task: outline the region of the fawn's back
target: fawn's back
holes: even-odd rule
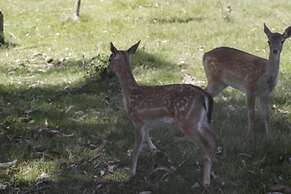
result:
[[[175,120],[189,117],[190,112],[192,112],[194,108],[198,109],[207,107],[200,107],[201,103],[204,106],[204,101],[211,97],[206,92],[199,88],[192,85],[186,84],[172,84],[174,85],[152,86],[141,86],[134,88],[128,98],[128,102],[127,107],[132,107],[128,111],[130,115],[134,113],[137,114],[146,121],[150,121],[159,118],[175,118]]]

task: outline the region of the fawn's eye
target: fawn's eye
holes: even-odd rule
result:
[[[268,39],[268,43],[270,46],[271,43]]]

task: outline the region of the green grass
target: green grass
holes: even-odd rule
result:
[[[138,40],[142,40],[139,50],[134,60],[133,71],[139,83],[148,84],[158,84],[181,83],[187,75],[198,85],[203,87],[207,84],[201,63],[203,53],[218,46],[229,46],[238,48],[263,57],[269,56],[266,38],[263,32],[263,25],[265,21],[272,30],[281,32],[290,24],[291,12],[291,2],[287,0],[276,1],[194,0],[130,0],[126,1],[114,0],[88,0],[82,2],[81,21],[76,23],[70,20],[73,4],[72,0],[42,0],[1,0],[0,6],[5,16],[5,36],[7,43],[0,51],[0,163],[18,159],[17,165],[0,172],[0,183],[8,185],[4,193],[96,193],[137,193],[150,190],[154,193],[205,193],[201,188],[191,187],[201,180],[201,165],[199,149],[190,143],[184,142],[176,143],[176,137],[183,135],[175,128],[159,129],[152,132],[153,140],[162,153],[153,156],[146,153],[140,159],[137,176],[133,179],[128,178],[128,169],[130,162],[128,155],[134,144],[134,129],[123,109],[119,85],[115,78],[104,80],[94,71],[94,67],[103,68],[109,55],[109,42],[113,42],[119,48],[126,49]],[[219,135],[219,144],[223,149],[223,153],[217,156],[217,161],[214,166],[215,177],[209,193],[245,194],[267,193],[269,187],[275,184],[291,185],[291,135],[290,131],[291,91],[291,41],[286,41],[281,57],[281,67],[280,80],[272,98],[271,136],[267,138],[263,130],[258,124],[253,142],[245,139],[247,118],[245,102],[245,97],[237,91],[228,89],[215,100],[214,125]],[[165,167],[173,170],[168,172],[163,170],[155,171],[156,167]]]

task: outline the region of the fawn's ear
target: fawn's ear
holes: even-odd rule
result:
[[[141,41],[139,40],[137,43],[130,47],[127,51],[129,54],[134,54],[136,51]]]
[[[286,28],[283,34],[283,37],[286,39],[290,37],[291,37],[291,26],[287,27],[289,28]]]
[[[264,31],[268,38],[270,38],[270,37],[272,33],[265,23],[264,24]]]
[[[116,54],[117,52],[117,50],[111,41],[110,43],[110,49],[113,54]]]

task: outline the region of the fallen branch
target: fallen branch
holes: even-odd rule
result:
[[[159,171],[165,171],[170,173],[174,171],[173,170],[166,167],[158,167],[154,169],[151,173],[151,174],[156,172]]]
[[[73,20],[75,21],[79,21],[80,19],[80,14],[81,0],[76,0],[75,3],[74,7],[75,11],[74,10]]]
[[[286,194],[291,194],[291,187],[283,185],[275,185],[271,187],[270,190],[272,192],[280,192]]]
[[[0,45],[4,45],[4,17],[2,12],[1,11],[0,9]]]
[[[4,163],[0,163],[0,168],[8,168],[16,164],[17,160],[15,160],[10,162]]]

